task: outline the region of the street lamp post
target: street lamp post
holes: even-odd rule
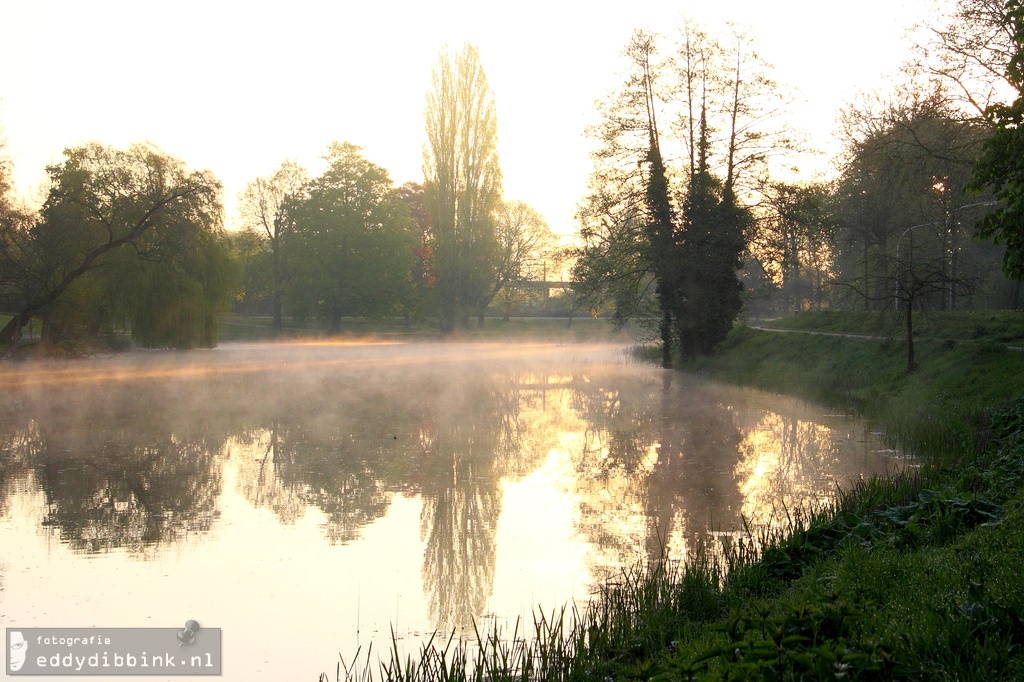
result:
[[[934,221],[912,226],[903,231],[897,241],[896,254],[897,268],[900,262],[899,258],[901,241],[904,236],[913,230],[922,227],[929,226],[944,225],[947,221]],[[960,211],[966,209],[982,206],[994,206],[1000,202],[988,201],[974,203],[958,207],[955,211]],[[900,280],[898,275],[896,279],[895,292],[894,309],[899,311]]]
[[[903,231],[897,241],[896,254],[896,264],[898,269],[900,263],[900,246],[903,237],[913,230],[922,227],[940,225],[944,224],[944,221],[933,221],[931,222],[912,226]],[[895,288],[894,310],[898,311],[900,308],[900,278],[897,272]]]

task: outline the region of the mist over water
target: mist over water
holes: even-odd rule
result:
[[[463,630],[482,620],[510,628],[539,605],[549,612],[572,600],[585,601],[595,586],[624,566],[668,554],[679,559],[702,538],[739,529],[742,518],[768,520],[773,509],[829,498],[836,484],[892,466],[891,456],[858,423],[793,400],[708,383],[634,362],[622,346],[595,344],[328,343],[227,345],[206,352],[155,352],[68,362],[14,364],[0,367],[0,615],[7,627],[180,627],[189,618],[224,630],[224,679],[312,679],[361,647],[387,648],[392,628],[413,649],[433,631]]]

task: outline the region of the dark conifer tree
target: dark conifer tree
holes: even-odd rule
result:
[[[648,156],[649,174],[646,190],[648,257],[656,277],[656,294],[661,318],[659,328],[662,347],[662,366],[668,368],[672,366],[671,354],[673,338],[672,319],[674,305],[673,294],[675,287],[675,260],[674,218],[669,196],[668,183],[656,135],[652,126]]]
[[[708,168],[707,155],[708,148],[706,117],[702,111],[697,166],[691,178],[683,210],[683,227],[676,250],[676,266],[674,299],[675,329],[681,354],[684,359],[711,353],[727,334],[742,306],[740,295],[742,287],[737,275],[744,246],[744,227],[749,218],[748,212],[737,203],[731,187],[724,187]]]

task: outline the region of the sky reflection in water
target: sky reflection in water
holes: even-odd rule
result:
[[[126,357],[6,368],[0,371],[0,615],[6,627],[178,627],[188,619],[224,629],[224,679],[312,679],[361,646],[387,647],[391,625],[411,647],[436,628],[447,632],[483,620],[510,628],[539,604],[548,612],[572,600],[583,601],[596,585],[623,567],[667,553],[678,559],[709,533],[739,529],[742,517],[768,521],[774,509],[827,499],[841,483],[894,465],[862,425],[790,399],[710,384],[631,361],[621,347],[479,344],[296,344],[285,346],[226,346],[210,353],[142,353]]]

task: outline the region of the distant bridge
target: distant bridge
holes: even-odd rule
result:
[[[554,280],[529,280],[521,283],[520,286],[524,289],[531,290],[542,291],[545,298],[549,296],[552,290],[556,290],[565,291],[571,288],[573,283],[568,281]]]

